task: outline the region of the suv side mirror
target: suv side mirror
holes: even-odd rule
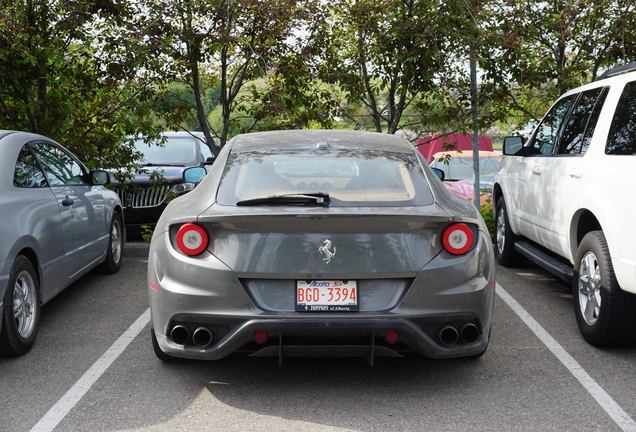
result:
[[[512,156],[517,155],[521,155],[521,150],[523,149],[524,141],[523,137],[519,136],[509,136],[504,138],[503,147],[503,154]]]
[[[445,180],[445,172],[442,170],[438,168],[431,168],[436,177],[443,181]]]
[[[203,180],[207,174],[206,168],[200,167],[191,167],[184,170],[183,174],[183,178],[185,182],[197,184]]]
[[[214,163],[215,159],[214,157],[209,157],[205,160],[204,165],[212,165]]]
[[[110,176],[108,172],[103,170],[92,170],[89,174],[91,185],[98,186],[102,186],[106,185],[110,183]]]

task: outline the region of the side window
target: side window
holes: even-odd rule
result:
[[[605,98],[605,88],[597,88],[581,93],[573,108],[565,126],[564,126],[558,150],[558,154],[565,154],[569,155],[584,154],[589,146],[597,120]]]
[[[208,145],[200,141],[199,140],[199,145],[200,151],[204,161],[211,157],[213,157],[213,155]]]
[[[26,146],[24,146],[19,154],[15,168],[13,182],[16,187],[21,188],[40,188],[47,187],[47,181],[30,149]]]
[[[617,105],[609,133],[606,146],[605,153],[609,155],[636,155],[636,81],[627,83]]]
[[[558,139],[558,136],[561,125],[576,95],[572,95],[558,101],[548,113],[538,127],[535,133],[530,155],[552,155]]]
[[[81,185],[86,184],[85,181],[86,174],[81,166],[71,154],[52,144],[41,142],[31,144],[44,170],[50,186],[77,185]]]

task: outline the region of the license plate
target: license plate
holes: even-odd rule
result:
[[[358,311],[358,296],[357,281],[329,280],[315,280],[311,281],[297,281],[296,294],[296,311],[309,312],[335,312]]]

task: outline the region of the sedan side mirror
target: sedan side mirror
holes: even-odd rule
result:
[[[503,155],[509,155],[513,156],[518,155],[520,156],[523,148],[524,142],[523,137],[519,136],[509,136],[504,138],[503,147]]]
[[[436,168],[431,168],[436,177],[443,181],[445,180],[445,173],[442,169]]]
[[[185,182],[197,184],[203,180],[207,174],[206,168],[200,167],[191,167],[184,170],[183,174],[183,178]]]
[[[89,174],[91,182],[91,185],[98,186],[102,186],[106,185],[110,183],[110,176],[108,172],[103,170],[94,170],[89,173]]]

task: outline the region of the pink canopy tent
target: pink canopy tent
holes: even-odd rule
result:
[[[417,141],[417,147],[427,162],[431,162],[435,153],[451,150],[472,150],[472,135],[457,133],[434,135],[421,138]],[[480,135],[478,139],[479,141],[479,150],[493,151],[492,141],[488,137]]]

